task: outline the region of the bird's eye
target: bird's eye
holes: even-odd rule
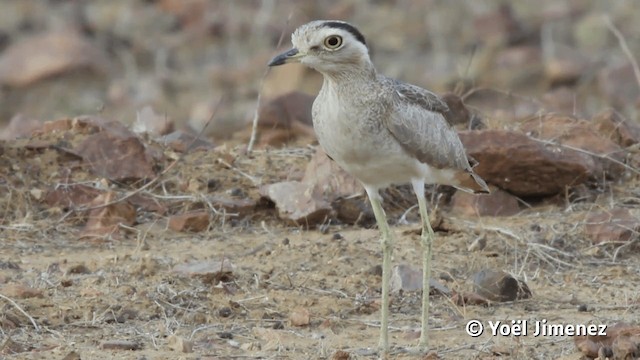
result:
[[[325,47],[329,49],[336,49],[341,46],[343,41],[341,36],[333,35],[326,38],[325,37],[324,43]]]

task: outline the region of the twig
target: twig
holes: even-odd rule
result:
[[[606,24],[609,29],[616,37],[623,51],[628,58],[632,66],[634,73],[635,77],[639,87],[640,87],[640,68],[637,61],[634,56],[630,50],[626,41],[622,33],[617,28],[613,23],[608,15],[604,15],[604,20]]]
[[[253,151],[253,148],[256,140],[259,116],[259,112],[264,84],[265,80],[267,76],[270,71],[270,67],[266,67],[266,68],[260,81],[258,95],[256,103],[252,125],[252,130],[249,142],[247,148],[246,153],[249,154]],[[293,13],[291,12],[287,18],[287,20],[280,35],[276,48],[280,47],[284,38],[285,31],[288,27],[288,25]]]
[[[40,331],[40,328],[33,317],[32,317],[25,311],[14,301],[11,299],[1,294],[0,293],[0,298],[4,299],[10,303],[19,311],[26,317],[29,319],[33,326],[36,331]]]

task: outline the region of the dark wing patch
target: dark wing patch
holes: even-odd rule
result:
[[[447,105],[440,97],[433,93],[416,86],[390,79],[386,79],[397,93],[395,111],[385,119],[387,128],[406,151],[414,156],[420,161],[438,169],[450,168],[464,170],[470,170],[470,165],[466,156],[464,148],[454,128],[446,121],[445,114],[449,109]]]

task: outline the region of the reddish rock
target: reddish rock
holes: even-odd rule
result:
[[[167,135],[163,136],[160,140],[163,144],[170,147],[175,151],[184,153],[197,149],[212,149],[216,146],[214,144],[205,138],[195,135],[179,130],[177,130]]]
[[[587,236],[591,239],[594,244],[605,242],[618,241],[629,241],[634,237],[638,238],[638,231],[640,231],[640,217],[632,213],[629,209],[623,208],[615,208],[611,210],[593,213],[589,214],[585,220],[586,224],[584,230]]]
[[[26,285],[18,284],[6,284],[0,288],[0,293],[10,298],[20,299],[35,298],[44,298],[43,291]]]
[[[555,194],[564,191],[567,186],[574,186],[587,180],[594,165],[591,157],[582,155],[556,146],[545,145],[519,132],[503,130],[484,130],[480,131],[465,131],[458,133],[469,155],[476,159],[480,163],[474,170],[488,182],[508,191],[517,196],[542,196]]]
[[[241,217],[246,216],[252,213],[256,206],[256,201],[250,199],[242,198],[240,199],[216,195],[207,198],[214,207],[218,209],[223,209],[227,213],[231,213],[236,214]]]
[[[315,97],[298,91],[293,91],[277,97],[262,105],[259,111],[258,133],[259,139],[258,144],[260,147],[271,146],[279,147],[284,145],[299,138],[307,138],[309,143],[315,140],[315,133],[313,129],[311,111],[312,105]],[[245,133],[244,137],[248,137],[253,123],[249,123],[249,127]]]
[[[470,194],[463,191],[457,191],[453,196],[451,203],[451,212],[457,214],[467,216],[509,216],[517,214],[520,210],[518,199],[507,192],[494,187],[489,194]]]
[[[474,277],[474,291],[482,297],[492,301],[503,302],[529,298],[533,295],[525,282],[516,279],[506,272],[489,269],[485,269],[477,273]]]
[[[616,143],[601,135],[592,125],[589,121],[577,119],[570,116],[550,114],[542,116],[536,116],[524,121],[520,126],[521,131],[534,138],[550,141],[556,144],[568,146],[563,151],[573,152],[575,156],[583,157],[591,160],[592,164],[588,170],[590,178],[601,179],[603,174],[610,178],[616,178],[624,171],[624,167],[606,158],[610,158],[620,162],[624,160],[624,152]],[[580,150],[573,150],[569,148],[574,148]]]
[[[118,196],[113,192],[108,192],[99,195],[87,205],[94,208],[89,211],[88,218],[82,233],[82,237],[92,237],[113,236],[117,235],[120,229],[120,224],[131,226],[136,222],[136,208],[126,200],[116,202]]]
[[[621,114],[612,109],[607,109],[595,115],[591,120],[599,134],[611,140],[620,146],[625,147],[640,143],[640,124],[624,119]]]
[[[107,340],[100,343],[100,349],[105,350],[121,350],[125,351],[138,350],[142,349],[141,344],[132,341],[120,340]]]
[[[111,121],[99,118],[90,118],[86,121],[89,126],[99,129],[98,132],[90,135],[74,149],[75,153],[84,159],[97,175],[116,181],[136,181],[155,177],[155,171],[153,170],[154,160],[151,154],[139,138],[122,124],[116,121]]]
[[[209,212],[205,211],[194,211],[170,217],[168,225],[171,230],[182,232],[200,232],[205,230],[209,227],[210,221],[210,216]]]
[[[168,118],[166,114],[157,114],[151,106],[148,105],[137,111],[135,120],[132,125],[132,131],[138,134],[147,133],[155,137],[156,137],[168,134],[173,131],[174,127],[173,121]]]
[[[22,39],[4,50],[0,59],[0,84],[16,87],[27,86],[48,77],[80,69],[91,69],[98,72],[103,72],[106,68],[105,57],[89,42],[77,32],[67,30],[63,31],[47,32]]]
[[[264,186],[260,188],[261,195],[269,199],[275,203],[278,210],[278,214],[281,219],[289,221],[297,225],[303,225],[312,226],[323,222],[330,214],[332,210],[330,203],[324,199],[321,193],[314,191],[314,187],[306,183],[297,181],[289,181]]]
[[[640,98],[640,89],[637,82],[632,65],[625,61],[622,65],[613,65],[605,68],[600,71],[597,78],[600,91],[607,97],[610,103],[617,107],[622,108],[629,107],[636,103]]]
[[[327,201],[332,202],[338,198],[349,197],[363,192],[364,190],[360,182],[344,170],[334,161],[328,157],[321,147],[317,147],[315,153],[306,168],[302,182],[311,185],[321,193]]]
[[[48,190],[44,198],[44,202],[49,206],[54,207],[59,207],[65,209],[74,209],[88,204],[104,191],[102,191],[96,188],[82,184],[59,184]]]
[[[33,131],[41,126],[41,122],[35,119],[27,117],[21,114],[17,114],[11,118],[7,126],[4,127],[0,133],[0,140],[10,140],[25,137],[29,137]]]

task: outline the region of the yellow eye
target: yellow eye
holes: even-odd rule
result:
[[[342,41],[342,37],[336,35],[332,35],[325,38],[324,42],[324,46],[329,49],[335,49],[339,48],[342,44],[343,40]]]

